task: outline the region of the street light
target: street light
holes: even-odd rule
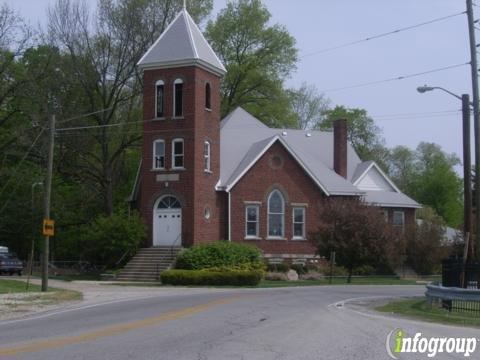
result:
[[[464,191],[464,234],[465,240],[471,236],[472,191],[471,188],[471,176],[470,171],[471,164],[470,141],[470,106],[473,106],[473,103],[469,101],[469,96],[467,93],[460,96],[444,88],[435,86],[435,87],[425,85],[423,86],[417,87],[417,91],[420,93],[436,90],[436,89],[441,90],[462,101],[463,137],[463,145]],[[470,239],[470,244],[468,248],[470,254],[473,258],[475,253],[473,250],[473,239]],[[477,233],[480,228],[478,223],[476,225]],[[476,247],[480,246],[477,242]]]

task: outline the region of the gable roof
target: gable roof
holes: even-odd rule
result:
[[[287,129],[269,128],[242,108],[237,108],[221,121],[220,168],[220,178],[216,189],[230,191],[235,185],[275,142],[280,142],[285,148],[325,194],[330,195],[362,195],[368,203],[389,207],[420,207],[420,205],[401,192],[376,163],[372,161],[362,162],[351,145],[347,143],[347,175],[346,179],[336,173],[333,168],[333,132],[310,131]],[[376,176],[388,186],[374,190],[367,189],[363,190],[357,186],[370,172],[375,172]]]
[[[349,181],[332,171],[333,167],[333,155],[330,149],[333,149],[333,134],[316,131],[308,132],[301,130],[286,130],[269,128],[251,115],[242,108],[237,108],[221,122],[221,148],[220,152],[221,164],[221,172],[218,188],[225,189],[231,189],[236,183],[253,165],[276,141],[280,142],[319,187],[328,195],[357,195],[362,193]],[[347,152],[351,164],[355,164],[361,161],[349,144]],[[349,167],[352,176],[356,165],[349,166]]]
[[[220,76],[226,73],[226,69],[208,43],[198,27],[187,11],[183,9],[170,24],[150,48],[142,57],[137,64],[140,68],[148,68],[178,66],[197,65],[215,73]]]
[[[393,191],[397,192],[401,192],[395,184],[391,180],[382,170],[375,162],[370,160],[371,161],[364,162],[358,165],[356,170],[352,179],[353,184],[361,188],[362,182],[368,175],[374,173],[378,174],[382,181],[387,184],[387,186],[394,190]]]

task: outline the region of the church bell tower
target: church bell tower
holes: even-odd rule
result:
[[[143,129],[142,162],[140,171],[139,206],[140,213],[148,227],[148,239],[147,246],[186,246],[220,239],[220,210],[215,187],[220,176],[220,81],[226,70],[185,8],[184,8],[144,55],[137,64],[143,70]]]

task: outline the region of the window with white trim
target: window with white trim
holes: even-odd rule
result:
[[[153,144],[153,166],[152,164],[153,169],[165,169],[165,144],[164,140],[155,140]]]
[[[184,143],[183,139],[174,139],[172,142],[172,168],[176,169],[180,168],[183,169],[184,167]]]
[[[211,172],[211,145],[209,141],[205,141],[204,144],[204,171],[207,172]]]
[[[393,227],[398,229],[402,231],[404,230],[405,222],[405,215],[404,211],[393,211]]]
[[[293,219],[292,218],[293,228],[293,239],[305,239],[305,208],[303,207],[294,207],[292,211],[292,215]]]
[[[247,205],[246,208],[246,238],[258,238],[259,234],[259,206],[257,205]]]
[[[285,205],[283,196],[279,190],[273,190],[270,194],[268,198],[268,238],[284,238],[284,221]]]
[[[174,117],[182,117],[183,115],[183,80],[181,79],[176,79],[174,82],[174,107],[173,105],[174,113]]]
[[[155,94],[156,98],[155,99],[155,114],[156,118],[163,118],[164,116],[164,83],[161,79],[156,82],[155,89]]]

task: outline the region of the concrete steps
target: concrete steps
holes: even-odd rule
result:
[[[171,268],[175,260],[178,253],[182,248],[180,247],[164,247],[141,248],[137,253],[121,271],[115,279],[121,281],[144,282],[154,282],[159,281],[160,276],[159,275],[161,271]]]

